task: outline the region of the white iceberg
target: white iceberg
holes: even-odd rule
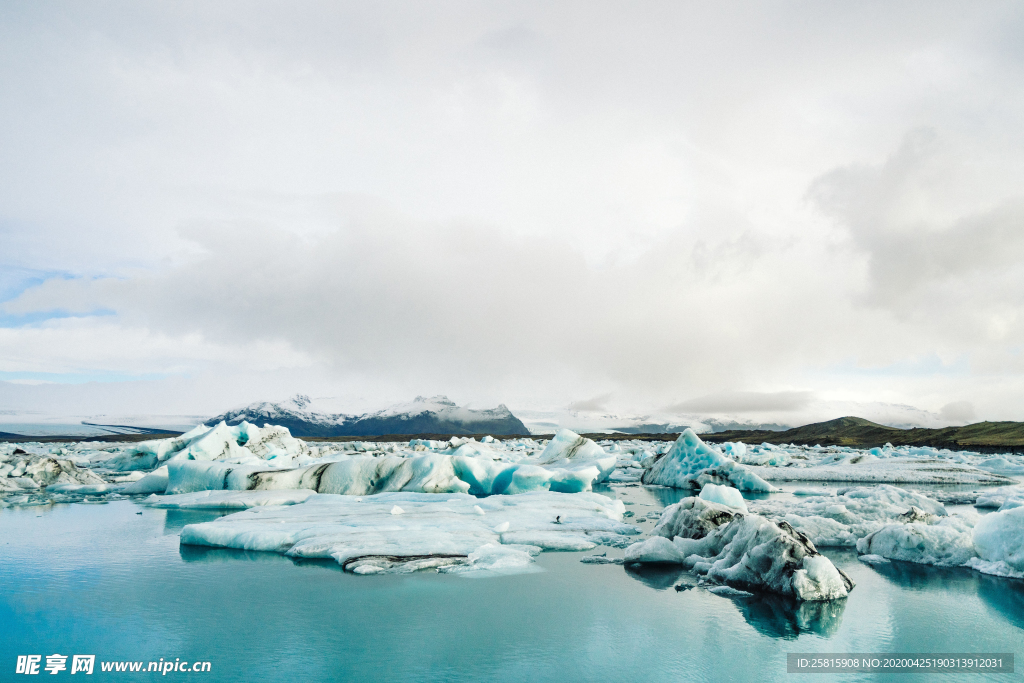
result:
[[[857,541],[857,551],[862,554],[880,556],[887,559],[907,561],[938,566],[962,566],[975,556],[972,528],[965,519],[951,515],[932,524],[925,522],[916,522],[901,524],[889,524]]]
[[[891,523],[921,521],[916,517],[904,517],[914,508],[924,515],[931,515],[937,518],[948,516],[945,507],[936,501],[921,494],[890,485],[879,485],[870,487],[853,487],[839,490],[835,496],[807,498],[798,500],[775,499],[762,501],[749,501],[749,507],[755,512],[777,522],[784,521],[809,537],[816,546],[856,547],[857,541]]]
[[[291,436],[288,429],[280,426],[268,425],[260,428],[246,422],[232,427],[222,422],[213,427],[199,426],[186,433],[174,438],[142,442],[127,448],[108,461],[106,465],[119,471],[140,470],[149,470],[168,460],[221,461],[241,462],[262,461],[277,461],[289,463],[298,456],[308,453],[308,447],[304,442]]]
[[[1024,507],[1015,507],[983,516],[974,527],[973,540],[978,556],[969,565],[985,573],[1024,579]]]

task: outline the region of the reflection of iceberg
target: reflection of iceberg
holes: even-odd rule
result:
[[[980,575],[978,579],[978,594],[985,604],[1019,629],[1024,629],[1024,582],[1002,580],[988,576]]]
[[[760,633],[776,638],[793,639],[804,633],[813,633],[827,638],[833,636],[839,629],[846,604],[846,598],[828,601],[801,601],[781,595],[761,594],[751,598],[734,600],[744,618]]]
[[[288,561],[278,555],[269,553],[232,549],[206,547],[202,546],[179,545],[179,555],[183,561],[193,563],[219,563],[236,562],[240,560],[254,562],[271,562]],[[326,564],[336,568],[337,563],[320,561]]]
[[[656,590],[665,590],[680,582],[697,584],[690,572],[679,565],[657,563],[659,564],[641,564],[625,565],[625,570],[627,575]]]

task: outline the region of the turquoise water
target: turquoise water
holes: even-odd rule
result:
[[[1024,652],[1024,582],[999,579],[960,569],[940,569],[902,563],[872,567],[857,561],[854,552],[825,552],[858,583],[845,603],[796,605],[776,597],[730,600],[699,589],[675,590],[689,577],[672,568],[633,570],[614,565],[584,565],[578,560],[589,553],[544,553],[537,559],[544,572],[478,580],[456,575],[357,576],[345,574],[332,562],[296,562],[275,554],[179,547],[177,535],[185,524],[212,519],[218,514],[157,510],[122,501],[104,505],[81,504],[0,511],[0,680],[12,680],[18,654],[95,654],[98,661],[176,659],[211,661],[211,673],[170,673],[165,677],[231,681],[624,681],[931,680],[937,676],[898,674],[887,676],[786,674],[786,652]],[[672,501],[656,499],[656,490],[624,489],[637,515]],[[1024,681],[1018,674],[944,674],[945,679]],[[157,673],[101,674],[98,663],[94,679],[152,679]]]

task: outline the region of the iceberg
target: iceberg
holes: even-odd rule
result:
[[[458,566],[457,572],[520,569],[529,565],[527,558],[544,549],[587,549],[641,533],[637,528],[622,522],[623,503],[594,493],[565,494],[545,491],[508,496],[501,495],[480,499],[464,493],[446,496],[418,493],[382,493],[361,499],[335,494],[312,494],[299,504],[255,507],[208,522],[184,527],[180,543],[283,553],[296,558],[333,558],[347,571],[358,573],[396,572]],[[402,514],[392,514],[397,506]]]
[[[749,506],[754,512],[777,522],[785,521],[795,529],[808,536],[816,546],[855,547],[859,540],[891,523],[921,521],[922,517],[903,517],[914,508],[922,515],[929,515],[935,518],[946,517],[948,513],[942,504],[921,494],[884,484],[870,487],[851,487],[838,490],[835,496],[824,496],[794,500],[749,501]]]
[[[969,561],[970,566],[985,573],[1024,579],[1024,507],[1014,507],[983,516],[974,527],[973,542],[979,556]]]
[[[907,561],[938,566],[962,566],[975,556],[972,529],[963,518],[951,516],[930,524],[926,521],[901,524],[889,524],[857,541],[857,551],[863,555],[879,556],[886,559]]]
[[[1019,507],[1024,504],[1024,486],[1010,486],[991,489],[977,495],[974,504],[977,508],[1006,508]]]
[[[643,483],[679,488],[699,488],[709,483],[734,487],[742,491],[770,492],[776,489],[751,471],[749,467],[738,464],[702,441],[691,429],[687,428],[678,438],[670,450],[651,465],[641,478]]]
[[[666,508],[651,538],[627,547],[625,554],[625,563],[669,563],[680,564],[710,579],[741,590],[767,591],[807,601],[830,600],[847,596],[854,586],[853,582],[827,558],[819,554],[810,540],[784,522],[777,524],[757,515],[743,514],[728,506],[693,497]]]
[[[233,427],[221,422],[213,427],[200,426],[177,437],[142,442],[127,448],[106,463],[108,467],[121,471],[144,470],[152,469],[169,460],[252,462],[257,461],[274,461],[289,462],[294,458],[308,453],[308,448],[304,442],[291,436],[287,428],[271,425],[260,428],[245,421]]]

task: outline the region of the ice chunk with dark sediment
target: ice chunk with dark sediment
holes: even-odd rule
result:
[[[701,489],[706,483],[729,486],[744,491],[770,492],[776,489],[751,471],[748,467],[735,462],[713,447],[703,442],[692,429],[687,428],[678,438],[669,451],[652,464],[642,477],[642,483],[680,488]]]
[[[595,468],[598,474],[592,479],[592,483],[601,483],[607,480],[615,469],[618,459],[614,453],[608,453],[593,441],[567,429],[560,429],[551,440],[540,455],[536,464],[570,472]]]
[[[666,509],[652,537],[626,548],[625,562],[680,564],[717,582],[740,589],[767,591],[794,597],[800,600],[829,600],[846,596],[855,584],[827,558],[819,553],[808,538],[784,522],[777,524],[757,515],[740,513],[727,506],[695,498],[688,498]]]
[[[527,557],[540,549],[587,549],[616,537],[636,535],[639,530],[622,522],[623,503],[594,493],[564,494],[553,492],[535,492],[509,496],[493,496],[481,499],[463,493],[446,496],[417,493],[383,493],[362,498],[328,494],[312,495],[300,504],[247,510],[209,522],[184,527],[181,543],[277,552],[300,558],[333,558],[346,570],[361,573],[393,572],[458,565],[460,571],[509,572],[528,565]],[[393,508],[400,507],[402,514],[392,515]]]

